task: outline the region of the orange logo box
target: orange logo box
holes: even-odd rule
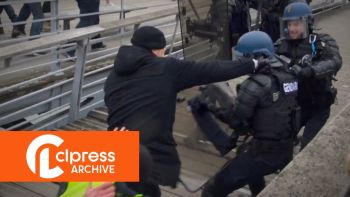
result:
[[[39,182],[52,181],[97,181],[130,182],[139,181],[139,132],[94,131],[68,131],[24,131],[0,132],[0,154],[1,158],[0,167],[0,181],[35,181]]]

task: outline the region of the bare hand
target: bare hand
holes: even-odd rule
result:
[[[113,132],[114,131],[130,131],[127,129],[126,128],[124,125],[123,128],[122,126],[120,130],[119,127],[114,128]]]
[[[115,188],[113,184],[114,183],[108,182],[103,184],[95,188],[92,188],[92,184],[90,181],[89,187],[86,192],[84,196],[85,197],[114,197],[115,195]]]

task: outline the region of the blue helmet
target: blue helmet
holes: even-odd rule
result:
[[[304,2],[294,2],[296,3],[291,3],[285,7],[283,15],[281,18],[280,23],[280,38],[284,39],[304,39],[308,37],[310,32],[312,32],[313,19],[312,10],[308,4]]]
[[[282,19],[285,20],[294,20],[299,19],[302,17],[312,17],[312,10],[310,6],[306,3],[302,2],[294,2],[296,3],[292,3],[286,6],[284,10]]]
[[[249,57],[265,56],[266,57],[273,57],[274,53],[274,46],[272,41],[269,35],[264,32],[260,31],[253,31],[246,33],[240,37],[235,48],[235,54],[238,55]]]

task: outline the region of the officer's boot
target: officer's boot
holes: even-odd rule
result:
[[[210,180],[205,184],[201,194],[201,197],[215,197],[214,194],[213,189],[214,191],[214,181],[212,177],[211,180]]]
[[[221,194],[221,193],[217,187],[216,188],[215,180],[215,176],[213,177],[205,184],[201,194],[201,197],[225,197],[225,195]]]

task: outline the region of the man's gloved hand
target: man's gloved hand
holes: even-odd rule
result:
[[[303,68],[307,67],[312,66],[312,56],[308,54],[307,54],[303,56],[300,62],[300,64]]]
[[[226,108],[221,108],[215,111],[214,114],[216,118],[225,123],[228,123],[229,117],[232,112],[232,108],[234,107],[231,106]]]
[[[247,135],[249,132],[251,128],[250,128],[249,124],[245,122],[241,122],[239,125],[234,128],[234,133],[239,136],[242,135]]]
[[[270,70],[270,63],[269,59],[265,58],[261,58],[257,59],[253,59],[255,68],[255,73],[260,72],[262,72]]]
[[[294,75],[299,77],[300,75],[300,73],[302,69],[302,67],[296,64],[295,64],[289,68]]]
[[[300,73],[301,76],[305,78],[309,78],[313,76],[314,74],[314,73],[313,69],[309,66],[304,68],[303,68]]]
[[[188,106],[190,106],[191,110],[194,111],[198,111],[198,112],[202,110],[207,110],[207,108],[205,104],[202,100],[201,96],[196,96],[194,97],[189,100],[188,101]]]
[[[298,65],[293,65],[290,69],[294,75],[295,74],[298,77],[309,78],[313,76],[314,74],[314,72],[312,68],[311,67],[311,66],[302,67]]]

